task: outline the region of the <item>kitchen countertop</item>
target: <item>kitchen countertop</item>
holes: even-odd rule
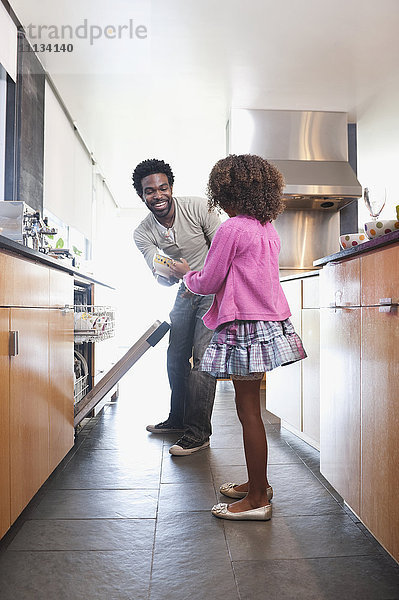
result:
[[[320,267],[330,262],[341,260],[359,255],[369,251],[399,242],[399,230],[398,230],[368,241],[358,245],[316,260],[313,263],[314,266]]]
[[[53,258],[43,253],[25,246],[4,236],[0,235],[0,249],[6,250],[22,257],[30,259],[36,262],[44,264],[50,267],[58,269],[71,274],[80,279],[107,287],[111,289],[116,289],[111,286],[79,271],[73,267],[66,264],[62,264],[62,260]]]
[[[317,276],[319,275],[320,268],[316,269],[313,269],[309,271],[301,271],[296,273],[292,273],[288,275],[283,275],[283,271],[280,271],[280,282],[304,278],[306,277]]]

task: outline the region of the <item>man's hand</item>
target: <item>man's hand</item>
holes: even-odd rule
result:
[[[181,296],[184,298],[190,298],[196,296],[191,291],[186,288],[184,292],[183,292]]]
[[[190,271],[191,270],[187,262],[183,257],[180,261],[173,261],[172,265],[170,267],[173,276],[179,279],[182,279],[184,275]]]
[[[158,283],[164,286],[169,286],[169,287],[177,283],[178,283],[179,280],[176,278],[175,277],[167,278],[160,275],[156,275],[156,279]]]

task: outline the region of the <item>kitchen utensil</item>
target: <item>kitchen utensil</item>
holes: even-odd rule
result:
[[[340,236],[339,241],[341,248],[345,249],[356,246],[367,241],[368,241],[366,235],[362,233],[354,233],[352,234],[345,234]]]
[[[364,226],[365,232],[368,239],[373,239],[385,235],[394,231],[399,230],[399,220],[379,220],[365,223]]]
[[[377,219],[385,205],[386,201],[386,191],[385,187],[377,186],[364,187],[364,201],[367,208],[373,220]]]

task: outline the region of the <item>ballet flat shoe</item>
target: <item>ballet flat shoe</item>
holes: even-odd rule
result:
[[[220,486],[219,491],[224,495],[231,498],[238,499],[244,498],[247,494],[247,492],[242,492],[234,490],[235,485],[236,486],[240,484],[230,483],[225,483]],[[273,498],[273,489],[271,486],[266,489],[268,501]]]
[[[233,520],[261,520],[263,521],[270,520],[272,515],[272,507],[270,504],[262,507],[245,511],[234,513],[229,511],[227,503],[220,503],[212,507],[211,512],[215,517],[224,519]]]

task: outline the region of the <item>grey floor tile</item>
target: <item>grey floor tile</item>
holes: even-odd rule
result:
[[[108,552],[7,552],[0,561],[0,587],[2,600],[41,600],[46,599],[69,600],[80,600],[84,598],[92,600],[146,600],[148,596],[152,552],[148,550],[125,551]]]
[[[122,449],[87,449],[82,446],[76,454],[73,461],[87,467],[96,464],[106,467],[111,467],[118,466],[126,468],[131,468],[143,466],[157,466],[161,460],[163,448],[162,444],[158,442],[157,446],[151,445],[145,447],[145,453],[141,447],[141,452],[136,451],[126,452]]]
[[[273,426],[269,425],[270,429],[268,430],[267,431],[267,441],[269,445],[274,445],[287,446],[287,444],[284,439],[282,439],[279,432],[274,430]]]
[[[102,551],[115,550],[152,549],[154,539],[155,519],[91,519],[87,520],[36,520],[26,521],[7,549],[15,551],[29,551],[90,550]]]
[[[73,462],[52,481],[49,487],[53,489],[158,489],[161,469],[161,460],[157,466],[139,465],[124,468],[116,465],[111,468],[95,463],[89,467],[81,463],[77,463]]]
[[[336,600],[340,597],[344,600],[397,600],[399,588],[399,570],[383,558],[372,556],[363,556],[359,557],[321,558],[306,560],[273,560],[265,562],[256,561],[252,562],[245,561],[233,563],[241,600],[320,600]]]
[[[218,382],[210,449],[184,457],[172,457],[168,451],[180,434],[152,435],[145,431],[146,424],[159,422],[166,416],[169,402],[164,383],[157,388],[137,371],[121,380],[121,401],[85,423],[73,449],[38,493],[0,546],[0,600],[72,600],[84,598],[91,600],[209,600],[264,600],[271,598],[282,600],[399,600],[398,567],[358,521],[319,472],[319,452],[280,426],[272,414],[262,411],[269,443],[269,480],[274,489],[273,518],[270,522],[230,522],[214,518],[209,510],[216,501],[231,501],[218,493],[219,486],[226,481],[242,482],[247,479],[241,431],[235,408],[232,382]],[[152,400],[141,413],[130,397],[139,389],[134,382],[141,381]],[[153,557],[153,570],[150,590],[150,568]],[[122,401],[124,388],[127,401]]]
[[[212,561],[224,554],[228,553],[223,524],[222,520],[214,518],[209,511],[194,512],[186,511],[187,512],[167,513],[160,514],[157,523],[155,539],[155,554],[165,560],[169,556],[171,567],[177,553],[186,562],[208,559]],[[178,552],[170,552],[171,548],[178,549]]]
[[[213,448],[211,440],[211,445],[210,462],[212,467],[215,467],[223,465],[232,465],[241,466],[246,464],[243,446],[237,446],[234,448]],[[302,462],[293,450],[286,444],[270,444],[269,447],[268,461],[269,465],[274,464],[302,464]]]
[[[350,519],[346,514],[338,515],[287,517],[273,517],[269,522],[236,522],[226,521],[225,528],[227,541],[233,561],[246,560],[268,560],[346,556],[376,554],[376,548]]]
[[[162,465],[161,483],[200,482],[198,481],[212,482],[212,476],[209,461],[209,453],[201,451],[188,456],[180,457],[175,457],[167,453],[164,457]]]
[[[195,561],[190,561],[189,565],[178,557],[174,560],[163,562],[156,556],[154,561],[151,584],[150,600],[240,600],[238,593],[231,563],[228,557],[219,557],[212,562],[205,558]]]
[[[209,482],[204,482],[181,484],[161,484],[159,500],[159,514],[168,513],[192,511],[209,511],[216,502],[216,496],[213,484],[210,480]]]
[[[37,507],[31,511],[29,518],[34,519],[98,519],[155,518],[157,508],[158,490],[49,490]]]
[[[273,504],[273,516],[342,514],[344,509],[321,483],[316,479],[305,465],[301,464],[278,465],[273,464],[268,467],[269,482],[274,491]],[[216,492],[224,482],[242,483],[247,480],[246,466],[229,466],[212,466],[212,473]],[[233,502],[220,493],[219,502]]]
[[[237,410],[231,411],[225,411],[223,409],[217,412],[214,409],[212,416],[212,425],[214,430],[220,427],[221,428],[225,426],[234,426],[241,427],[236,411]]]
[[[277,464],[302,464],[301,460],[296,453],[288,444],[269,444],[268,461],[268,465]]]
[[[343,508],[323,485],[313,475],[306,466],[302,464],[296,465],[281,465],[271,464],[268,469],[269,481],[272,486],[274,491],[273,504],[273,515],[277,517],[283,516],[308,515],[340,514],[344,512]]]
[[[217,491],[223,483],[230,482],[237,483],[235,484],[244,483],[247,479],[247,471],[246,466],[226,465],[218,466],[220,465],[212,466],[212,472],[215,488]],[[227,498],[221,495],[220,498]]]
[[[228,425],[215,428],[211,438],[211,444],[212,448],[236,448],[242,446],[242,430],[240,425],[233,425],[227,426]]]
[[[145,454],[137,452],[125,452],[118,450],[89,449],[85,448],[80,449],[74,457],[55,477],[50,484],[50,488],[59,489],[120,489],[139,488],[146,489],[158,487],[160,475],[162,455],[162,445],[157,448],[148,449]]]
[[[219,448],[213,448],[211,446],[209,459],[212,469],[216,467],[233,465],[240,466],[245,466],[246,462],[243,448],[241,447],[231,449]]]
[[[243,444],[242,430],[241,425],[226,425],[215,428],[211,438],[211,444],[212,448],[237,448],[242,446]],[[267,434],[267,438],[269,447],[274,446],[280,446],[281,448],[290,449],[290,447],[282,440],[280,438],[279,434],[272,431]]]
[[[237,425],[237,416],[236,409],[234,408],[214,407],[212,415],[212,419],[211,424],[212,422],[213,431],[217,427],[229,424],[232,425]]]
[[[163,436],[157,436],[149,434],[138,437],[134,436],[132,440],[132,434],[121,437],[115,431],[115,434],[104,433],[100,435],[89,435],[83,442],[81,448],[84,450],[98,449],[109,450],[118,450],[122,452],[133,452],[137,453],[143,450],[143,447],[150,450],[152,446],[162,448]]]
[[[151,600],[184,600],[191,599],[202,600],[210,598],[217,600],[228,598],[238,600],[237,592],[231,563],[227,549],[222,521],[216,521],[209,512],[200,512],[194,513],[186,512],[169,515],[162,514],[157,523],[153,568],[151,584]]]

